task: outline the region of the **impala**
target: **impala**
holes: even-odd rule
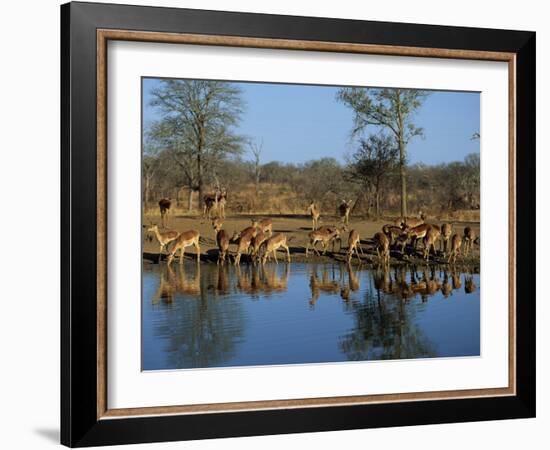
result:
[[[224,263],[226,259],[228,251],[230,241],[229,236],[225,230],[219,229],[216,235],[216,240],[218,247],[219,252],[218,253],[218,257],[217,264]]]
[[[398,237],[403,233],[403,229],[401,227],[394,225],[389,224],[385,224],[382,228],[382,232],[387,236],[390,242],[390,245],[392,245],[396,239]]]
[[[476,239],[475,231],[470,227],[466,227],[465,226],[463,234],[464,233],[463,239],[464,243],[464,256],[468,256],[468,253]]]
[[[230,240],[233,242],[237,242],[237,251],[234,262],[235,266],[240,264],[241,255],[244,253],[248,253],[250,248],[252,239],[257,235],[257,229],[253,227],[248,227],[240,232],[235,232]]]
[[[443,251],[446,256],[447,250],[447,246],[452,234],[452,225],[447,223],[444,223],[441,227],[441,248]]]
[[[268,256],[272,253],[274,257],[276,263],[278,263],[276,252],[278,249],[282,249],[286,250],[287,256],[287,261],[290,262],[291,261],[289,248],[287,244],[287,236],[281,233],[277,233],[263,242],[262,245],[262,251],[263,255],[262,259],[262,263],[265,264]]]
[[[259,221],[256,219],[252,219],[252,226],[256,228],[260,231],[264,233],[269,233],[269,236],[272,236],[273,232],[272,230],[273,226],[272,219],[270,218],[266,218]]]
[[[331,233],[338,229],[335,225],[324,225],[319,227],[316,231],[325,232]],[[332,240],[332,252],[336,251],[335,250],[335,244],[337,240],[339,244],[339,251],[341,251],[342,245],[340,233],[337,237]]]
[[[428,260],[430,251],[433,247],[433,251],[435,255],[435,242],[439,239],[440,235],[439,227],[435,226],[431,226],[427,231],[423,239],[424,249],[424,260]]]
[[[344,232],[345,231],[347,231],[349,224],[349,217],[351,210],[351,206],[352,200],[347,201],[342,199],[342,203],[339,205],[338,210],[341,220]]]
[[[166,215],[170,209],[171,205],[171,199],[169,198],[162,198],[159,202],[158,201],[161,218],[161,222],[163,229],[166,225]]]
[[[423,239],[426,235],[431,226],[427,224],[423,224],[410,228],[406,228],[405,231],[410,239],[411,240],[411,244],[416,251],[418,240]]]
[[[389,248],[389,240],[387,236],[382,232],[378,232],[374,235],[373,239],[377,253],[379,259],[382,260],[385,265],[389,264],[389,259],[390,255]]]
[[[173,248],[169,255],[167,263],[170,265],[177,251],[180,250],[180,259],[179,261],[182,265],[184,257],[185,248],[189,246],[194,246],[196,250],[197,254],[197,262],[201,261],[200,260],[200,243],[199,245],[200,233],[196,230],[191,230],[180,233],[176,240]]]
[[[397,218],[394,222],[395,225],[400,227],[402,228],[407,227],[412,228],[417,226],[423,224],[425,219],[425,215],[422,213],[420,213],[420,218],[414,217],[401,217]]]
[[[354,251],[360,262],[361,258],[358,251],[358,247],[364,257],[364,253],[360,244],[360,240],[359,233],[355,230],[351,230],[349,234],[348,243],[347,260],[350,264]]]
[[[170,230],[162,232],[159,231],[158,225],[154,225],[146,230],[149,232],[153,232],[155,235],[160,245],[159,258],[163,254],[163,250],[167,244],[173,241],[178,237],[179,233],[176,231]]]
[[[316,231],[318,223],[320,216],[320,208],[316,205],[314,201],[312,201],[306,211],[311,215],[312,221],[312,231]]]
[[[203,196],[203,217],[205,218],[210,217],[211,210],[215,208],[219,217],[225,219],[225,206],[227,202],[227,191],[224,189],[220,191],[216,189],[216,192],[211,194],[207,194]]]
[[[258,260],[258,263],[260,259],[260,255],[259,253],[261,245],[270,237],[265,233],[263,231],[259,231],[252,239],[251,241],[252,255],[254,261]]]
[[[306,257],[308,256],[309,246],[311,245],[315,253],[319,256],[321,256],[316,248],[317,242],[321,242],[323,246],[323,255],[325,255],[329,242],[340,238],[340,231],[336,228],[326,228],[312,231],[308,234],[309,238],[309,242],[306,247]]]
[[[220,231],[223,225],[223,219],[217,217],[212,220],[212,226],[216,234],[218,231]]]
[[[460,249],[462,244],[462,240],[458,234],[454,234],[452,237],[451,242],[451,246],[449,255],[448,259],[448,263],[452,261],[453,265],[455,263],[457,255],[460,253]]]

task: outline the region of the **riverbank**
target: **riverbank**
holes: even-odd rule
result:
[[[325,256],[318,256],[311,252],[306,258],[305,251],[308,240],[308,234],[311,230],[311,219],[307,216],[270,216],[273,221],[273,233],[283,233],[288,236],[291,259],[295,262],[317,262],[346,261],[347,241],[349,232],[343,232],[341,246],[336,241],[334,253],[330,244]],[[167,229],[175,230],[179,232],[193,229],[199,231],[201,238],[201,262],[207,262],[216,263],[218,254],[215,238],[215,234],[210,221],[200,217],[178,216],[168,216]],[[354,229],[359,233],[364,254],[362,263],[368,267],[378,265],[378,259],[372,243],[372,236],[382,228],[390,220],[366,220],[351,216],[349,230]],[[146,239],[147,233],[146,229],[152,224],[160,224],[159,214],[144,216],[143,241],[143,258],[145,263],[158,263],[159,246],[156,238]],[[409,254],[403,255],[398,251],[392,250],[390,261],[390,265],[410,264],[421,265],[426,263],[422,257],[421,243],[417,252],[413,254],[409,248]],[[224,222],[223,227],[230,235],[251,225],[251,218],[259,216],[240,215],[236,216],[228,216]],[[479,246],[475,245],[467,258],[461,255],[457,258],[456,265],[479,266]],[[467,226],[471,227],[479,237],[479,222],[450,222],[453,226],[453,233],[463,234],[463,230]],[[320,225],[340,225],[339,218],[332,216],[322,216]],[[430,255],[429,263],[440,264],[446,264],[446,259],[439,251],[437,255]],[[190,247],[186,249],[186,258],[196,258],[195,248]],[[237,245],[231,244],[229,253],[234,254]],[[279,260],[284,262],[285,256],[281,251],[278,255]],[[427,220],[428,223],[442,224],[441,222]],[[355,255],[352,260],[353,264],[358,264]],[[440,245],[438,241],[435,249],[439,250]],[[319,243],[318,248],[321,253],[321,247]]]

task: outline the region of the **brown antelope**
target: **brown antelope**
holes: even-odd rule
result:
[[[274,257],[276,263],[278,263],[276,252],[278,249],[282,249],[286,250],[287,256],[287,261],[290,262],[291,261],[289,248],[287,244],[287,236],[281,233],[277,233],[266,240],[262,244],[262,251],[263,255],[262,260],[262,264],[266,264],[265,263],[269,255],[272,253]]]
[[[428,261],[430,250],[433,248],[434,255],[436,251],[435,248],[435,244],[440,236],[440,232],[436,226],[431,226],[427,231],[423,239],[424,249],[424,259]]]
[[[272,236],[273,232],[272,230],[273,226],[272,219],[270,218],[266,218],[259,221],[256,219],[251,219],[252,221],[252,226],[256,228],[260,231],[264,233],[269,233],[269,236]]]
[[[159,206],[161,218],[161,223],[163,228],[165,228],[167,223],[166,216],[166,215],[170,209],[171,205],[171,199],[169,198],[163,198],[158,202]]]
[[[359,233],[355,230],[351,230],[349,234],[348,241],[347,261],[350,263],[354,252],[361,263],[361,258],[359,254],[358,247],[364,257],[364,253],[360,244],[360,240]]]
[[[382,232],[378,232],[374,235],[373,239],[377,253],[379,259],[382,260],[385,265],[389,264],[389,259],[390,255],[389,248],[389,240],[387,236]]]
[[[196,230],[191,230],[180,233],[176,240],[173,248],[169,255],[167,263],[170,265],[177,251],[180,250],[180,259],[179,261],[182,265],[184,257],[185,248],[189,246],[194,246],[196,250],[197,254],[197,262],[201,261],[200,260],[200,243],[199,245],[200,233]]]
[[[347,231],[349,224],[349,217],[351,210],[351,206],[352,200],[347,201],[342,199],[342,203],[339,205],[338,210],[343,228],[344,231]]]
[[[216,234],[217,233],[218,233],[221,229],[223,225],[223,219],[217,217],[212,220],[212,226]]]
[[[447,252],[447,246],[452,234],[452,225],[447,223],[443,223],[441,227],[441,249],[443,252],[445,256]]]
[[[382,228],[382,232],[387,236],[390,242],[390,246],[395,242],[396,238],[400,236],[403,232],[403,230],[401,227],[389,224],[385,224]]]
[[[316,231],[325,232],[331,233],[338,229],[335,225],[324,225],[319,227],[318,227]],[[335,250],[335,244],[337,240],[339,244],[339,251],[341,251],[342,244],[341,241],[341,237],[339,234],[337,237],[332,240],[332,252],[336,251]]]
[[[222,189],[220,194],[219,197],[217,206],[218,210],[218,212],[221,218],[225,219],[225,209],[227,202],[227,193],[226,188]]]
[[[440,234],[441,234],[441,226],[434,224],[426,224],[429,228],[433,228],[434,229]]]
[[[257,229],[254,227],[248,227],[240,232],[234,232],[233,236],[231,239],[232,242],[237,242],[237,252],[234,261],[235,266],[240,264],[241,255],[244,253],[248,254],[251,244],[252,239],[257,235]]]
[[[431,227],[430,225],[426,224],[422,224],[411,228],[406,228],[405,231],[410,239],[411,246],[416,250],[417,246],[417,242],[425,237],[427,232]]]
[[[250,238],[254,237],[258,233],[258,229],[252,226],[245,228],[239,232],[234,232],[234,236],[233,236],[232,240],[236,240],[245,235],[250,235]]]
[[[452,259],[452,264],[454,264],[456,260],[457,255],[460,253],[460,249],[462,244],[462,240],[458,234],[455,234],[452,236],[449,256],[447,262],[450,263]]]
[[[222,191],[217,190],[211,194],[207,194],[203,196],[203,218],[209,218],[212,210],[215,209],[219,217],[223,219],[225,218],[225,207],[227,200],[227,193],[225,189],[221,190]]]
[[[259,252],[260,248],[264,241],[270,237],[265,233],[262,231],[260,231],[252,238],[251,243],[253,261],[256,262],[256,259],[259,263],[260,259],[260,255]]]
[[[218,257],[217,264],[224,263],[226,259],[228,251],[230,241],[228,233],[222,229],[218,229],[216,236],[216,240],[218,247],[219,252],[218,253]]]
[[[308,234],[309,238],[309,242],[306,246],[306,257],[308,256],[309,246],[311,245],[315,253],[319,256],[320,255],[316,247],[317,242],[321,242],[323,246],[323,255],[325,255],[329,242],[333,241],[340,238],[340,231],[336,228],[332,228],[328,227],[324,229],[320,229],[312,231]]]
[[[425,215],[422,213],[420,213],[420,218],[414,217],[400,217],[395,220],[394,223],[397,226],[404,228],[405,226],[411,228],[415,227],[424,223],[425,219]]]
[[[312,221],[312,231],[314,231],[317,229],[318,223],[320,216],[320,209],[313,200],[310,204],[306,211],[311,215]]]
[[[470,227],[469,226],[464,228],[464,234],[463,238],[464,244],[464,256],[468,256],[468,253],[476,239],[475,231]]]
[[[159,258],[163,254],[163,250],[167,244],[173,241],[177,238],[179,234],[177,231],[169,230],[162,232],[159,231],[158,225],[154,225],[147,229],[148,232],[153,232],[155,235],[160,245]]]

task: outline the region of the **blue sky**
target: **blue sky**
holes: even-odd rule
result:
[[[345,163],[345,156],[352,153],[357,144],[351,139],[350,134],[353,124],[353,113],[347,106],[335,100],[338,87],[324,86],[254,83],[238,82],[246,106],[237,132],[263,142],[262,162],[278,161],[298,163],[329,156]],[[409,163],[433,164],[461,160],[469,153],[479,152],[479,140],[471,141],[471,136],[480,129],[480,93],[433,91],[415,115],[415,124],[424,128],[425,138],[415,138],[408,146]],[[160,117],[155,109],[149,105],[150,91],[161,82],[157,79],[143,79],[143,113],[145,126]],[[250,155],[244,154],[242,158],[247,159]],[[374,127],[370,132],[377,132]]]

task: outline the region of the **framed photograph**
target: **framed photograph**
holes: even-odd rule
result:
[[[66,446],[84,446],[535,417],[535,33],[531,32],[71,2],[61,7],[62,215],[61,440]]]

